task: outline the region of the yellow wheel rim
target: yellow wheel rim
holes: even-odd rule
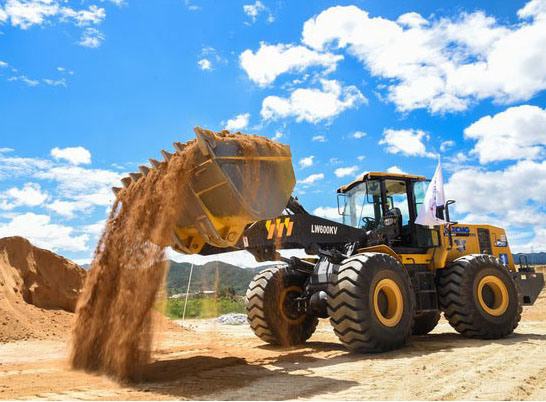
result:
[[[288,324],[293,325],[297,325],[302,323],[305,319],[305,314],[302,314],[296,317],[290,314],[287,310],[287,306],[285,305],[287,296],[290,294],[298,293],[296,294],[300,295],[303,293],[303,289],[301,287],[294,285],[295,286],[290,286],[282,289],[281,294],[278,300],[279,305],[278,306],[280,312],[282,317]]]
[[[487,313],[493,316],[499,316],[505,313],[508,307],[509,301],[509,297],[507,288],[503,281],[499,277],[492,275],[487,275],[480,280],[477,291],[478,299],[481,308]]]
[[[376,286],[374,290],[373,301],[375,314],[379,321],[384,325],[388,327],[395,327],[400,321],[402,317],[404,305],[402,293],[396,282],[391,279],[382,279]]]

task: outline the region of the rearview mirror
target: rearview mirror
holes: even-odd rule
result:
[[[346,204],[347,204],[345,200],[347,198],[347,194],[343,193],[338,193],[337,195],[338,213],[339,215],[344,216],[345,214]],[[343,206],[341,205],[340,200],[341,199],[343,199]]]
[[[453,200],[448,200],[445,204],[445,210],[446,220],[451,223],[457,224],[457,222],[451,222],[450,217],[449,209],[449,205],[451,205],[455,203],[457,201]]]

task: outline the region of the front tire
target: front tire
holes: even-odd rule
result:
[[[276,345],[289,346],[298,345],[303,343],[312,336],[318,323],[317,318],[295,310],[293,301],[303,293],[306,277],[302,274],[282,266],[269,268],[256,275],[250,284],[246,296],[246,306],[248,322],[255,335],[265,342]]]
[[[412,332],[414,309],[414,302],[409,277],[405,269],[399,261],[385,253],[362,253],[346,260],[332,276],[331,282],[328,288],[328,311],[334,331],[344,345],[352,351],[365,352],[383,352],[401,347],[406,343]]]
[[[520,321],[522,309],[517,285],[507,270],[495,257],[488,255],[468,255],[455,260],[449,267],[445,268],[440,278],[439,288],[441,308],[452,327],[466,337],[486,339],[496,339],[504,337],[512,333]]]

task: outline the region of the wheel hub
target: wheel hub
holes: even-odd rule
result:
[[[301,313],[298,308],[298,299],[303,292],[302,288],[298,286],[289,286],[291,287],[284,288],[279,299],[280,306],[279,307],[282,316],[284,320],[291,324],[298,324],[302,322],[305,318],[305,314]]]
[[[388,327],[395,327],[400,321],[402,317],[404,307],[402,293],[397,283],[391,279],[382,279],[376,286],[374,290],[373,301],[375,314],[379,321],[384,325]]]
[[[481,307],[485,312],[493,316],[499,316],[505,313],[508,307],[509,301],[508,291],[506,286],[501,279],[493,275],[487,275],[480,280],[477,290],[478,300]]]

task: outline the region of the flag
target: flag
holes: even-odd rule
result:
[[[431,226],[447,224],[447,221],[440,219],[436,216],[437,207],[444,206],[445,204],[445,198],[442,173],[440,158],[438,160],[438,164],[434,175],[427,189],[424,200],[417,217],[415,223],[424,226]]]

